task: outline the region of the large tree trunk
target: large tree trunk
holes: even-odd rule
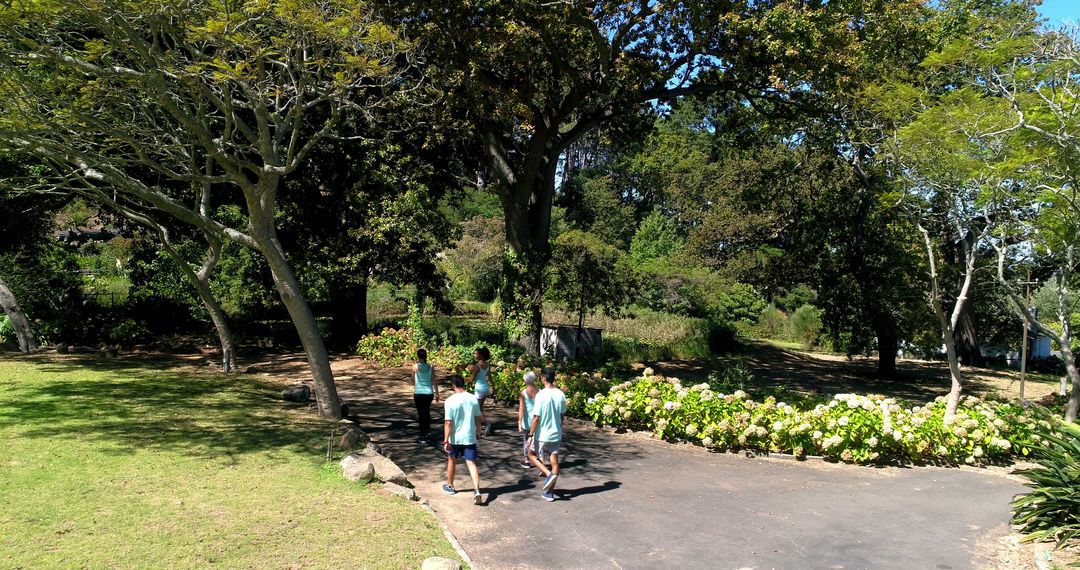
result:
[[[209,286],[209,279],[213,270],[217,263],[220,255],[220,244],[211,239],[211,244],[207,251],[206,258],[199,271],[195,272],[177,251],[164,239],[163,244],[166,251],[180,267],[183,273],[195,288],[204,306],[209,314],[218,336],[222,354],[222,371],[228,373],[236,368],[235,349],[231,333],[224,312]]]
[[[950,372],[951,388],[947,398],[946,408],[943,420],[945,424],[951,423],[956,413],[959,403],[962,387],[961,374],[952,331],[950,326],[944,321],[944,314],[942,310],[938,309],[939,314],[942,318],[942,324],[944,331],[942,336],[944,343]]]
[[[960,368],[956,352],[954,337],[954,324],[958,317],[958,313],[962,308],[971,279],[973,271],[973,265],[969,263],[967,267],[966,280],[954,304],[953,315],[952,319],[946,314],[942,305],[943,301],[942,297],[934,247],[928,230],[918,223],[918,229],[922,233],[927,254],[930,273],[931,288],[930,303],[938,320],[950,370],[951,388],[947,398],[947,403],[943,418],[943,422],[947,425],[954,419],[961,395],[962,384]]]
[[[894,378],[896,374],[897,347],[898,341],[895,322],[887,319],[887,315],[882,315],[875,321],[875,326],[878,345],[878,363],[877,367],[878,375],[885,378]]]
[[[10,320],[15,332],[21,352],[30,352],[38,350],[38,346],[31,329],[29,322],[24,313],[18,304],[15,296],[3,281],[4,280],[0,279],[0,305]]]
[[[260,191],[260,196],[248,196],[249,223],[252,237],[269,264],[275,285],[297,331],[305,351],[312,376],[320,414],[324,417],[342,419],[342,411],[329,361],[329,357],[315,318],[277,237],[274,219],[274,187]]]
[[[328,307],[331,320],[331,334],[334,346],[342,346],[353,345],[358,338],[367,333],[367,282],[355,284],[350,282],[343,284],[335,289]]]
[[[504,278],[500,297],[505,317],[516,323],[524,346],[530,355],[539,355],[542,323],[543,296],[545,289],[545,273],[550,256],[550,236],[552,203],[555,191],[555,181],[558,153],[550,150],[514,176],[503,176],[503,183],[498,185],[505,217],[507,243],[512,255],[508,256],[504,265]]]
[[[979,345],[978,332],[973,312],[974,303],[973,292],[971,292],[961,311],[954,335],[954,339],[958,356],[963,364],[981,367],[985,365],[985,360],[982,355]]]
[[[1065,420],[1072,422],[1076,422],[1080,408],[1080,371],[1077,366],[1076,362],[1076,358],[1070,347],[1063,345],[1061,352],[1064,360],[1067,374],[1071,380],[1072,388],[1068,401],[1065,414]]]

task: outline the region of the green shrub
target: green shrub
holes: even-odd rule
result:
[[[795,340],[802,343],[804,347],[809,349],[816,345],[818,337],[822,329],[822,311],[816,307],[809,305],[802,305],[791,315],[789,323],[791,331],[790,336]]]
[[[1042,442],[1032,447],[1032,455],[1038,467],[1020,470],[1015,473],[1028,477],[1032,492],[1017,497],[1012,503],[1013,513],[1012,521],[1025,532],[1024,541],[1039,541],[1054,540],[1059,548],[1069,541],[1080,536],[1080,425],[1061,422],[1062,433],[1040,433]]]
[[[13,342],[17,339],[16,338],[14,327],[9,317],[5,314],[0,316],[0,343]]]
[[[757,332],[762,338],[783,340],[788,337],[789,331],[788,318],[786,314],[775,306],[771,304],[764,309],[759,317],[757,325]]]
[[[356,353],[360,358],[377,362],[385,366],[400,366],[415,359],[416,345],[413,341],[413,333],[408,329],[404,328],[398,329],[386,328],[376,334],[370,334],[361,338],[356,349]]]

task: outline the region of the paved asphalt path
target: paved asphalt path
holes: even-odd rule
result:
[[[411,386],[362,375],[338,382],[343,399],[358,402],[360,424],[406,472],[422,497],[427,498],[480,568],[874,568],[960,569],[981,567],[994,555],[986,546],[1008,532],[1009,500],[1025,488],[1015,480],[993,473],[967,469],[858,467],[814,461],[801,462],[708,452],[692,446],[674,445],[632,434],[617,434],[575,421],[567,426],[561,475],[553,504],[542,500],[539,472],[519,467],[520,436],[514,429],[516,410],[500,405],[489,406],[488,414],[496,417],[496,431],[479,443],[483,506],[473,506],[470,480],[463,464],[458,469],[456,496],[445,495],[440,488],[445,479],[445,457],[438,445],[417,443]],[[434,406],[435,426],[441,426],[442,405]]]

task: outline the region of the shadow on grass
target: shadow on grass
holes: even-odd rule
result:
[[[13,382],[0,401],[0,430],[13,430],[21,438],[52,439],[57,445],[74,439],[102,444],[106,453],[132,453],[138,450],[165,450],[197,456],[232,458],[244,454],[289,449],[311,454],[312,447],[325,440],[329,425],[306,411],[306,407],[288,406],[278,398],[282,386],[243,375],[224,376],[183,369],[184,363],[171,359],[120,359],[116,360],[52,359],[44,357],[21,359],[27,374],[41,374],[45,378]]]

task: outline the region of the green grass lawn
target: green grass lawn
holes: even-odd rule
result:
[[[5,568],[255,567],[260,568],[417,568],[429,555],[458,558],[433,517],[403,499],[342,479],[338,465],[324,463],[328,424],[279,400],[280,388],[250,376],[201,373],[160,364],[122,360],[107,362],[11,358],[0,361],[0,560]]]

